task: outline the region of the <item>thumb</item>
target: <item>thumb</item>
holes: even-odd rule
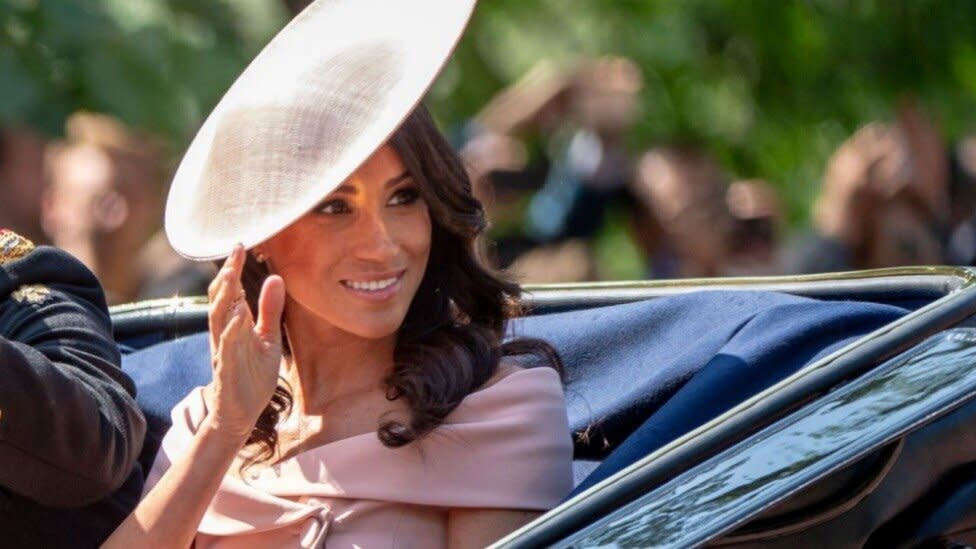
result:
[[[263,282],[258,304],[258,318],[254,329],[256,333],[264,342],[281,345],[281,319],[283,312],[285,300],[285,287],[283,279],[277,275],[271,275]]]

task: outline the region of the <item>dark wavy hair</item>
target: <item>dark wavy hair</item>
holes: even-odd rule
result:
[[[521,338],[503,342],[506,320],[524,313],[519,300],[521,287],[486,265],[482,258],[480,237],[488,225],[482,205],[472,194],[471,182],[460,159],[437,128],[423,104],[414,110],[389,141],[418,185],[429,210],[432,224],[431,249],[426,272],[397,334],[393,370],[385,380],[387,400],[404,399],[410,408],[407,422],[378,418],[378,438],[389,448],[402,447],[430,433],[468,395],[482,386],[495,374],[503,356],[530,355],[562,373],[562,364],[556,350],[542,339]],[[286,386],[279,385],[266,409],[261,414],[247,442],[252,449],[251,463],[273,458],[278,442],[276,427],[279,417],[291,407],[292,395]],[[258,294],[269,271],[249,253],[241,276],[248,304],[256,315]]]

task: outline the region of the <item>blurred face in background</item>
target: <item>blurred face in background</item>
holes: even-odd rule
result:
[[[725,195],[727,208],[733,219],[728,246],[728,258],[722,269],[722,276],[742,276],[778,274],[777,256],[779,228],[782,223],[783,213],[776,191],[773,187],[763,180],[741,180],[730,184]]]
[[[948,169],[945,150],[937,130],[916,111],[903,109],[897,125],[871,124],[861,129],[839,148],[829,163],[824,188],[816,206],[815,223],[822,233],[843,243],[850,249],[853,268],[865,268],[942,263],[944,255],[941,238],[949,217],[948,194]]]
[[[940,236],[948,217],[945,162],[941,148],[927,135],[912,132],[902,126],[896,145],[877,162],[869,175],[876,203],[868,217],[872,222],[866,230],[863,254],[863,264],[872,267],[936,264],[942,263],[943,252]]]
[[[622,136],[633,125],[639,113],[639,104],[643,81],[641,70],[633,61],[620,57],[612,57],[589,61],[582,66],[575,78],[573,98],[573,106],[581,124],[604,137],[614,138]]]
[[[916,265],[937,265],[943,263],[943,247],[938,237],[938,233],[924,210],[912,204],[911,200],[895,200],[889,202],[877,212],[872,229],[863,252],[863,261],[866,266],[877,267]]]
[[[46,192],[43,221],[45,231],[55,243],[78,256],[90,266],[95,263],[91,248],[93,241],[99,233],[110,232],[121,226],[128,214],[124,199],[115,189],[115,168],[108,154],[96,147],[88,145],[63,147],[54,152],[50,164],[50,183]]]
[[[639,162],[634,192],[642,207],[656,220],[673,250],[678,254],[681,265],[681,277],[715,276],[725,258],[731,219],[726,208],[724,193],[725,175],[719,166],[703,152],[694,149],[665,147],[653,150],[644,155]],[[646,249],[653,248],[655,243],[649,242],[642,245]],[[650,235],[638,235],[638,240],[655,237]]]
[[[42,221],[44,230],[55,244],[76,256],[92,269],[115,300],[123,300],[135,295],[138,289],[140,275],[136,258],[142,246],[158,227],[162,199],[156,184],[154,167],[149,159],[129,155],[86,143],[53,147],[48,156],[48,186],[44,195]]]

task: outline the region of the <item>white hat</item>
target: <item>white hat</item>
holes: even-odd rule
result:
[[[316,0],[283,29],[252,62],[223,97],[194,138],[177,171],[168,196],[164,226],[171,244],[180,254],[199,261],[227,256],[238,241],[248,248],[266,240],[311,210],[386,141],[422,98],[455,47],[474,8],[475,0]]]

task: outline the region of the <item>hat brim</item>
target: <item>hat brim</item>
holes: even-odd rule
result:
[[[474,9],[475,0],[318,0],[296,17],[259,54],[232,85],[199,130],[180,163],[168,195],[164,223],[167,236],[176,251],[193,260],[210,260],[226,257],[238,242],[249,248],[267,240],[300,218],[343,182],[390,137],[420,101],[453,52]]]

